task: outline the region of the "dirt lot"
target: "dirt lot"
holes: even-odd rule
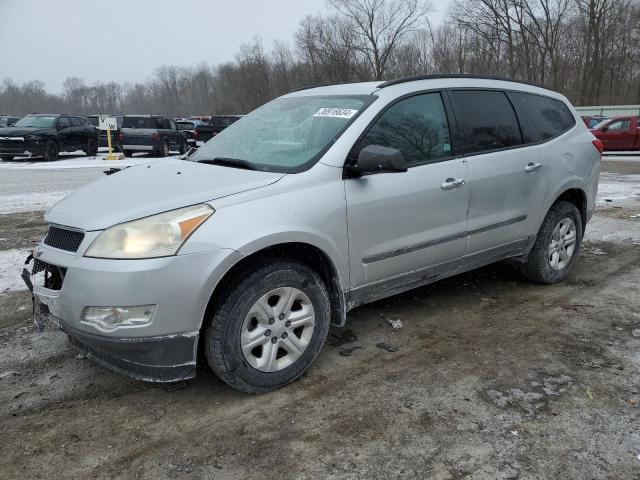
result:
[[[640,479],[640,236],[640,197],[622,200],[603,200],[570,280],[560,285],[542,286],[526,283],[510,265],[496,265],[354,310],[349,316],[348,331],[333,336],[316,363],[300,381],[275,393],[250,397],[228,388],[203,367],[195,380],[171,385],[152,385],[133,381],[99,367],[69,348],[64,336],[56,331],[32,332],[29,298],[25,291],[0,292],[0,456],[0,478],[50,478],[381,479]],[[0,250],[26,248],[39,240],[46,228],[39,213],[0,214]],[[639,175],[640,162],[606,162],[608,174]],[[395,330],[388,321],[400,319],[404,327]]]

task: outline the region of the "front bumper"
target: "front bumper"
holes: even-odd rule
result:
[[[199,332],[211,292],[224,273],[240,256],[236,251],[224,249],[146,260],[110,260],[86,258],[79,254],[68,253],[42,244],[37,248],[39,262],[60,271],[62,280],[54,284],[39,284],[27,264],[22,276],[33,294],[35,324],[39,327],[48,322],[56,325],[68,335],[70,342],[101,365],[140,380],[160,382],[171,382],[193,377],[196,369]],[[92,324],[81,321],[83,308],[90,306],[122,306],[156,305],[155,314],[150,324],[136,327],[123,327],[108,331],[100,330]]]

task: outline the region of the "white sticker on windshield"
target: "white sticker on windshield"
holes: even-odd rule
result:
[[[319,117],[342,118],[349,119],[353,117],[358,111],[358,110],[344,108],[324,107],[319,110],[313,117]]]

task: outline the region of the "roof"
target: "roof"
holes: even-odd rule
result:
[[[448,74],[441,74],[437,75],[429,75],[400,78],[395,80],[340,84],[321,86],[313,86],[291,92],[284,96],[347,95],[361,95],[398,96],[415,92],[432,89],[437,90],[453,88],[469,88],[490,89],[494,88],[535,93],[567,101],[561,94],[537,85],[522,81],[488,76]]]

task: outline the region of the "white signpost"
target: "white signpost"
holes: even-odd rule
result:
[[[105,158],[108,160],[119,160],[124,158],[124,155],[120,154],[113,154],[112,148],[111,133],[112,130],[117,130],[117,118],[110,116],[99,116],[99,120],[98,125],[99,130],[107,130],[108,154]]]

